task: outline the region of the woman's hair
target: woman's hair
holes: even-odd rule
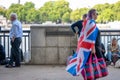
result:
[[[113,37],[112,42],[115,41],[117,42],[117,40],[118,39],[114,38]],[[112,44],[113,46],[113,43]],[[116,44],[117,46],[117,43]]]
[[[115,37],[111,40],[117,40]]]
[[[91,19],[92,19],[92,15],[96,10],[97,9],[92,9],[88,11],[88,18]]]

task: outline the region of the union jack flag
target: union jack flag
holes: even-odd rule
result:
[[[66,68],[66,70],[74,76],[78,76],[84,68],[84,64],[85,65],[87,61],[89,56],[92,49],[95,44],[96,39],[98,31],[98,27],[97,29],[96,24],[94,20],[88,20],[84,21],[82,30],[79,38],[78,39],[77,49],[75,54],[72,56],[71,60],[69,60],[69,62]]]

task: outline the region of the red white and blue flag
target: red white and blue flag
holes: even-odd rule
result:
[[[98,31],[98,27],[97,29],[96,24],[94,20],[87,20],[85,21],[84,21],[82,30],[79,38],[78,39],[77,49],[76,52],[69,61],[67,66],[66,70],[74,76],[78,76],[84,68],[84,64],[85,65],[87,61],[89,56],[92,49],[95,44],[96,39]]]

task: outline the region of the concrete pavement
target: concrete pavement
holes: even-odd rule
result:
[[[81,76],[75,77],[71,76],[70,74],[65,71],[65,66],[58,66],[60,65],[55,66],[51,65],[53,66],[47,65],[22,65],[22,67],[20,68],[5,68],[4,66],[0,66],[0,80],[83,80]],[[108,67],[109,71],[109,75],[106,77],[99,79],[97,80],[120,80],[120,67],[119,69],[112,67],[114,66],[110,66]]]

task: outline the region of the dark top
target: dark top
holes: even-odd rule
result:
[[[101,49],[100,50],[101,45],[100,32],[98,29],[98,34],[97,35],[95,44],[96,56],[99,58],[103,57]]]
[[[105,47],[103,43],[101,43],[101,49],[104,50],[104,53],[102,50],[102,54],[106,54],[105,53]]]
[[[83,20],[80,20],[76,22],[71,25],[71,28],[74,33],[76,33],[75,27],[79,28],[78,29],[78,32],[79,36],[82,29],[83,25],[82,24]]]
[[[0,44],[0,61],[5,59],[5,51],[4,47]]]

